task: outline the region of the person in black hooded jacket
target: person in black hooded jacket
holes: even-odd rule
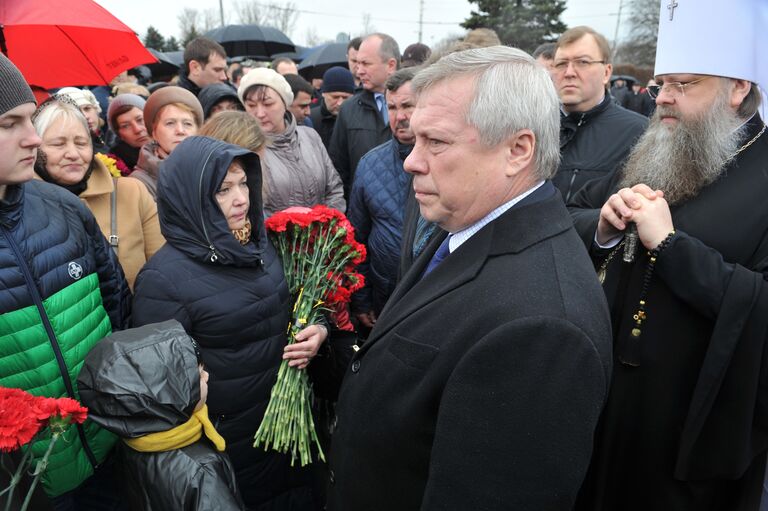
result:
[[[237,90],[229,83],[217,83],[208,85],[201,90],[198,99],[203,109],[204,119],[207,120],[213,115],[221,111],[234,110],[245,111],[245,110],[237,94]]]
[[[185,139],[162,164],[158,186],[158,206],[161,230],[167,242],[143,268],[136,281],[133,320],[135,326],[176,318],[200,345],[203,361],[210,375],[208,405],[212,421],[227,443],[227,450],[236,471],[237,483],[247,508],[261,510],[292,510],[319,509],[323,506],[312,494],[312,470],[291,467],[289,456],[252,447],[254,435],[263,417],[281,360],[285,357],[293,367],[305,368],[327,336],[327,328],[312,324],[297,335],[298,343],[286,347],[286,334],[292,303],[278,255],[266,236],[261,202],[261,170],[258,156],[248,150],[213,139],[195,136]]]
[[[236,487],[234,471],[228,458],[220,452],[225,449],[225,442],[209,421],[206,403],[208,374],[199,361],[199,349],[176,320],[121,331],[101,340],[87,355],[77,381],[82,403],[87,406],[90,419],[123,439],[119,444],[117,466],[122,479],[121,489],[132,511],[163,511],[171,509],[183,511],[239,511],[243,509]]]

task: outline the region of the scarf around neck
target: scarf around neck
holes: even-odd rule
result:
[[[169,430],[153,433],[136,438],[122,439],[126,444],[133,449],[140,452],[162,452],[179,449],[192,444],[201,439],[203,434],[212,442],[218,451],[223,452],[226,447],[225,439],[218,433],[209,418],[207,405],[204,405],[201,409],[193,413],[187,422]]]

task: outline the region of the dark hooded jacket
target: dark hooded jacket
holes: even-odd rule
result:
[[[103,339],[88,355],[78,378],[81,401],[88,407],[91,420],[122,438],[135,438],[172,429],[188,421],[200,399],[200,377],[194,343],[176,320],[123,331]],[[243,509],[236,489],[234,471],[228,457],[216,451],[204,435],[201,440],[182,448],[160,452],[139,452],[120,442],[116,466],[120,473],[124,493],[132,510],[230,511]]]
[[[291,300],[279,258],[264,232],[261,195],[261,171],[258,157],[247,150],[205,137],[188,137],[162,162],[158,188],[158,206],[161,230],[167,242],[144,267],[136,281],[133,322],[137,326],[173,318],[179,321],[200,346],[203,360],[210,374],[208,406],[212,421],[227,442],[227,451],[235,468],[239,488],[247,506],[253,508],[298,509],[288,502],[311,501],[311,492],[303,472],[292,468],[286,456],[252,447],[254,435],[262,419],[281,360],[290,313]],[[252,226],[251,242],[243,246],[233,236],[214,197],[235,157],[243,161],[250,192],[249,216]]]
[[[230,99],[236,102],[240,110],[244,110],[241,103],[236,90],[230,83],[216,83],[204,87],[199,93],[198,98],[202,107],[205,119],[208,119],[211,114],[211,110],[216,104],[225,99]]]

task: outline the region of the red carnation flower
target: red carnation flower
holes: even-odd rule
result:
[[[43,423],[37,418],[35,406],[36,398],[30,394],[19,389],[0,388],[0,451],[10,452],[30,442],[40,429]]]
[[[351,328],[347,312],[346,321],[337,312],[347,308],[336,305],[349,302],[353,292],[362,286],[363,278],[354,272],[354,266],[365,259],[365,247],[355,240],[353,227],[342,212],[323,205],[317,205],[311,208],[295,207],[275,213],[265,223],[271,239],[279,253],[290,292],[296,297],[289,332],[289,343],[293,343],[299,326],[317,323],[324,308],[334,310],[345,328]],[[294,369],[286,369],[281,365],[275,389],[290,389],[273,393],[262,423],[255,437],[255,445],[263,445],[285,453],[291,453],[291,459],[300,458],[303,466],[311,459],[310,444],[317,446],[320,459],[324,458],[314,431],[311,414],[296,404],[311,392],[305,372]]]

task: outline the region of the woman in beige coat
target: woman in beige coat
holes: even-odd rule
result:
[[[86,119],[76,107],[61,100],[43,103],[35,114],[34,125],[42,140],[35,168],[38,175],[44,180],[63,187],[80,197],[94,215],[103,233],[115,250],[129,285],[133,288],[134,279],[143,265],[165,242],[160,232],[156,205],[145,186],[137,180],[129,177],[114,178],[104,161],[94,155]]]

